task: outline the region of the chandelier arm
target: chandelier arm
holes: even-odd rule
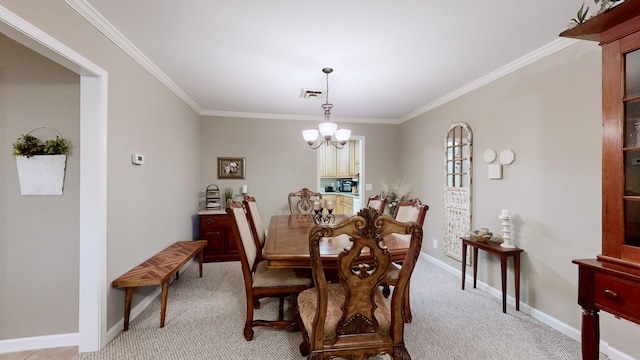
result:
[[[309,144],[310,148],[314,150],[319,148],[325,141],[322,141],[318,143],[315,147],[313,146],[314,144],[315,143]]]
[[[341,142],[337,142],[333,140],[330,140],[330,143],[338,149],[343,149],[346,143],[344,144],[339,143]]]

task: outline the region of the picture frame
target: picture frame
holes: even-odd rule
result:
[[[245,157],[217,157],[218,167],[218,179],[245,179]]]

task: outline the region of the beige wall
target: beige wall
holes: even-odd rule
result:
[[[78,75],[54,63],[0,34],[0,295],[0,339],[15,338],[77,332],[78,328],[79,203],[79,162],[80,150],[79,101],[80,79]],[[13,142],[21,135],[39,126],[45,126],[57,129],[73,145],[67,160],[63,196],[21,196],[15,160],[11,155]],[[53,130],[39,129],[32,134],[43,139],[55,138],[56,134]]]
[[[250,195],[255,197],[259,205],[263,221],[266,225],[272,215],[289,213],[287,202],[288,193],[307,187],[316,190],[318,185],[317,160],[317,151],[309,148],[301,135],[301,130],[317,127],[318,122],[210,117],[203,117],[201,136],[201,197],[207,185],[216,184],[222,190],[230,186],[238,195],[242,185],[246,183]],[[380,181],[394,181],[399,170],[398,157],[398,125],[339,124],[352,130],[352,135],[364,137],[365,146],[364,163],[366,182],[372,184],[373,190],[365,192],[366,197],[381,192]],[[246,180],[217,180],[217,157],[246,157]]]
[[[575,329],[580,329],[580,310],[577,304],[577,267],[570,262],[573,258],[592,257],[600,251],[600,52],[596,44],[581,42],[401,125],[344,124],[365,138],[365,173],[374,188],[367,196],[380,192],[380,181],[392,182],[401,177],[413,182],[413,194],[431,206],[427,215],[423,251],[457,270],[461,264],[443,255],[442,176],[442,137],[450,124],[461,120],[470,124],[474,132],[474,166],[473,225],[499,229],[498,211],[508,207],[514,214],[515,244],[524,248],[522,284],[522,303]],[[307,122],[200,117],[61,1],[3,0],[1,4],[106,70],[109,75],[107,261],[109,282],[170,243],[192,236],[194,215],[199,205],[198,197],[209,183],[218,183],[221,188],[248,185],[250,194],[258,198],[264,222],[273,214],[284,213],[286,192],[315,183],[315,153],[302,142],[300,131],[316,123]],[[26,237],[28,231],[7,227],[14,220],[31,233],[36,217],[15,219],[15,209],[32,210],[28,199],[15,197],[16,185],[11,186],[12,157],[0,156],[3,204],[0,216],[2,261],[0,340],[77,331],[75,318],[60,323],[58,310],[54,321],[46,317],[25,321],[52,285],[44,279],[31,280],[28,265],[50,261],[37,245],[51,246],[42,239],[13,244],[6,241],[9,230],[12,237]],[[76,229],[56,229],[64,239],[66,256],[55,259],[55,268],[46,274],[58,281],[79,276],[68,268],[77,268],[77,207],[64,206],[63,221]],[[602,338],[621,351],[640,358],[635,341],[640,334],[638,326],[602,314]],[[504,168],[504,180],[489,180],[480,155],[487,148],[515,150],[516,162]],[[217,156],[242,156],[247,158],[247,179],[219,182],[215,168]],[[6,121],[7,87],[0,84],[0,139],[6,155],[16,134],[24,129]],[[77,280],[61,284],[69,291],[52,294],[70,317],[77,315]],[[107,289],[108,329],[122,318],[123,291]],[[479,280],[499,289],[497,260],[483,255]],[[78,153],[72,153],[64,197],[37,201],[66,201],[73,196]],[[76,144],[78,135],[77,122],[64,123],[78,114],[66,108],[59,127],[69,128],[68,137]],[[59,102],[68,105],[77,102],[77,88],[57,85],[72,94]],[[132,166],[130,160],[131,153],[143,153],[148,160],[145,166]],[[55,66],[41,64],[57,74],[76,79]],[[5,294],[12,290],[21,303],[8,303]],[[438,250],[431,248],[431,238],[439,241]],[[136,303],[152,289],[135,296]],[[44,107],[30,110],[44,112]]]
[[[468,123],[473,131],[473,179],[472,228],[488,227],[501,234],[499,215],[502,208],[510,209],[513,215],[512,227],[515,245],[524,249],[521,268],[521,301],[534,309],[533,315],[542,316],[539,311],[579,330],[581,322],[581,310],[577,303],[577,266],[571,263],[572,259],[593,257],[601,251],[601,89],[600,49],[596,43],[580,42],[401,125],[403,174],[414,183],[414,193],[430,205],[425,224],[425,238],[422,251],[456,269],[460,269],[461,263],[443,255],[443,138],[450,124],[461,121]],[[640,327],[603,314],[602,338],[618,349],[639,358],[640,353],[635,340],[640,336]],[[516,155],[515,163],[503,167],[503,180],[488,180],[487,164],[482,160],[482,153],[489,148],[496,150],[512,149]],[[479,280],[500,290],[499,260],[482,253],[479,262]],[[513,273],[509,271],[508,292],[513,297]],[[438,250],[432,248],[432,239],[438,239]],[[620,332],[614,329],[625,329],[626,335],[620,340]]]
[[[109,91],[108,95],[107,186],[107,283],[175,241],[194,238],[194,215],[198,207],[200,163],[199,136],[200,116],[62,1],[3,0],[2,5],[108,72]],[[72,332],[77,332],[77,319],[68,320],[75,326],[66,325],[64,330],[59,328],[56,321],[33,317],[35,322],[23,329],[19,323],[2,323],[11,330],[0,339]],[[22,302],[9,310],[17,314],[28,314],[34,310],[28,303],[36,300],[27,295],[33,293],[42,299],[52,284],[45,284],[41,281],[27,286],[21,285],[22,291],[11,295]],[[123,318],[124,290],[107,288],[107,330]],[[74,292],[56,294],[58,302],[75,308],[66,311],[78,314],[78,296],[76,288]],[[19,283],[32,281],[21,276],[26,260],[21,267],[9,269],[14,282]],[[55,279],[77,277],[77,265],[74,272],[52,271],[47,274]],[[146,165],[132,166],[130,158],[135,152],[146,155]],[[134,307],[147,294],[153,290],[145,288],[134,295]],[[76,240],[75,247],[68,249],[71,259],[65,260],[77,264],[78,244]],[[2,255],[16,258],[25,254],[13,252]],[[77,223],[70,231],[78,232]],[[39,267],[43,261],[34,261]],[[0,293],[7,294],[1,287]],[[37,246],[28,250],[35,251]]]

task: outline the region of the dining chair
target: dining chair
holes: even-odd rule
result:
[[[313,205],[314,201],[322,199],[322,195],[318,192],[313,192],[307,188],[303,188],[302,190],[288,194],[288,202],[291,215],[298,214],[311,214],[313,210]]]
[[[422,228],[429,206],[422,204],[418,198],[405,200],[398,203],[394,216],[397,221],[404,222],[415,222]],[[390,294],[390,286],[396,286],[400,269],[404,265],[401,263],[393,263],[393,266],[383,281],[383,295],[387,298]],[[410,306],[410,296],[409,285],[407,285],[406,290],[403,315],[405,322],[410,323],[412,320],[412,316]],[[405,236],[400,235],[400,237],[406,238],[406,240],[411,241]]]
[[[296,317],[302,334],[301,354],[309,359],[327,359],[337,357],[348,359],[363,359],[387,352],[394,359],[411,359],[404,343],[403,296],[418,257],[423,235],[421,227],[415,223],[402,223],[371,208],[362,208],[358,214],[333,225],[317,225],[310,230],[309,245],[313,278],[315,286],[299,294]],[[383,238],[392,233],[408,234],[411,238],[411,244],[406,256],[390,301],[384,298],[380,290],[380,283],[391,267],[391,255],[386,247],[380,245]],[[338,255],[337,262],[338,282],[329,282],[326,278],[320,254],[320,242],[324,237],[348,236],[352,244]]]
[[[289,320],[284,320],[284,298],[290,295],[295,295],[312,286],[312,280],[309,272],[303,269],[276,269],[267,267],[266,261],[257,261],[259,249],[253,235],[242,203],[228,199],[226,212],[230,215],[232,224],[231,229],[238,246],[246,293],[246,320],[244,330],[244,337],[248,341],[252,340],[254,335],[253,326],[264,326],[283,329],[295,327],[296,323],[295,319]],[[254,309],[260,308],[260,299],[267,297],[279,297],[279,303],[278,320],[268,320],[254,319]]]
[[[262,249],[263,249],[266,237],[266,231],[263,225],[255,198],[248,195],[244,193],[244,198],[243,202],[246,212],[248,220],[250,224],[253,237],[256,242],[257,249],[259,250],[257,254],[257,261],[262,261]]]
[[[373,208],[377,210],[382,214],[384,213],[387,200],[379,194],[378,195],[372,196],[368,198],[367,207],[369,207]]]

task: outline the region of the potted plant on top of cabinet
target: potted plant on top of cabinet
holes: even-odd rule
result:
[[[68,155],[70,146],[68,141],[56,130],[48,127],[38,127],[19,137],[13,144],[13,155],[16,156],[16,161],[21,191],[21,195],[62,195],[67,154]],[[55,139],[48,139],[43,141],[30,133],[39,129],[49,129],[54,131],[58,134]]]

